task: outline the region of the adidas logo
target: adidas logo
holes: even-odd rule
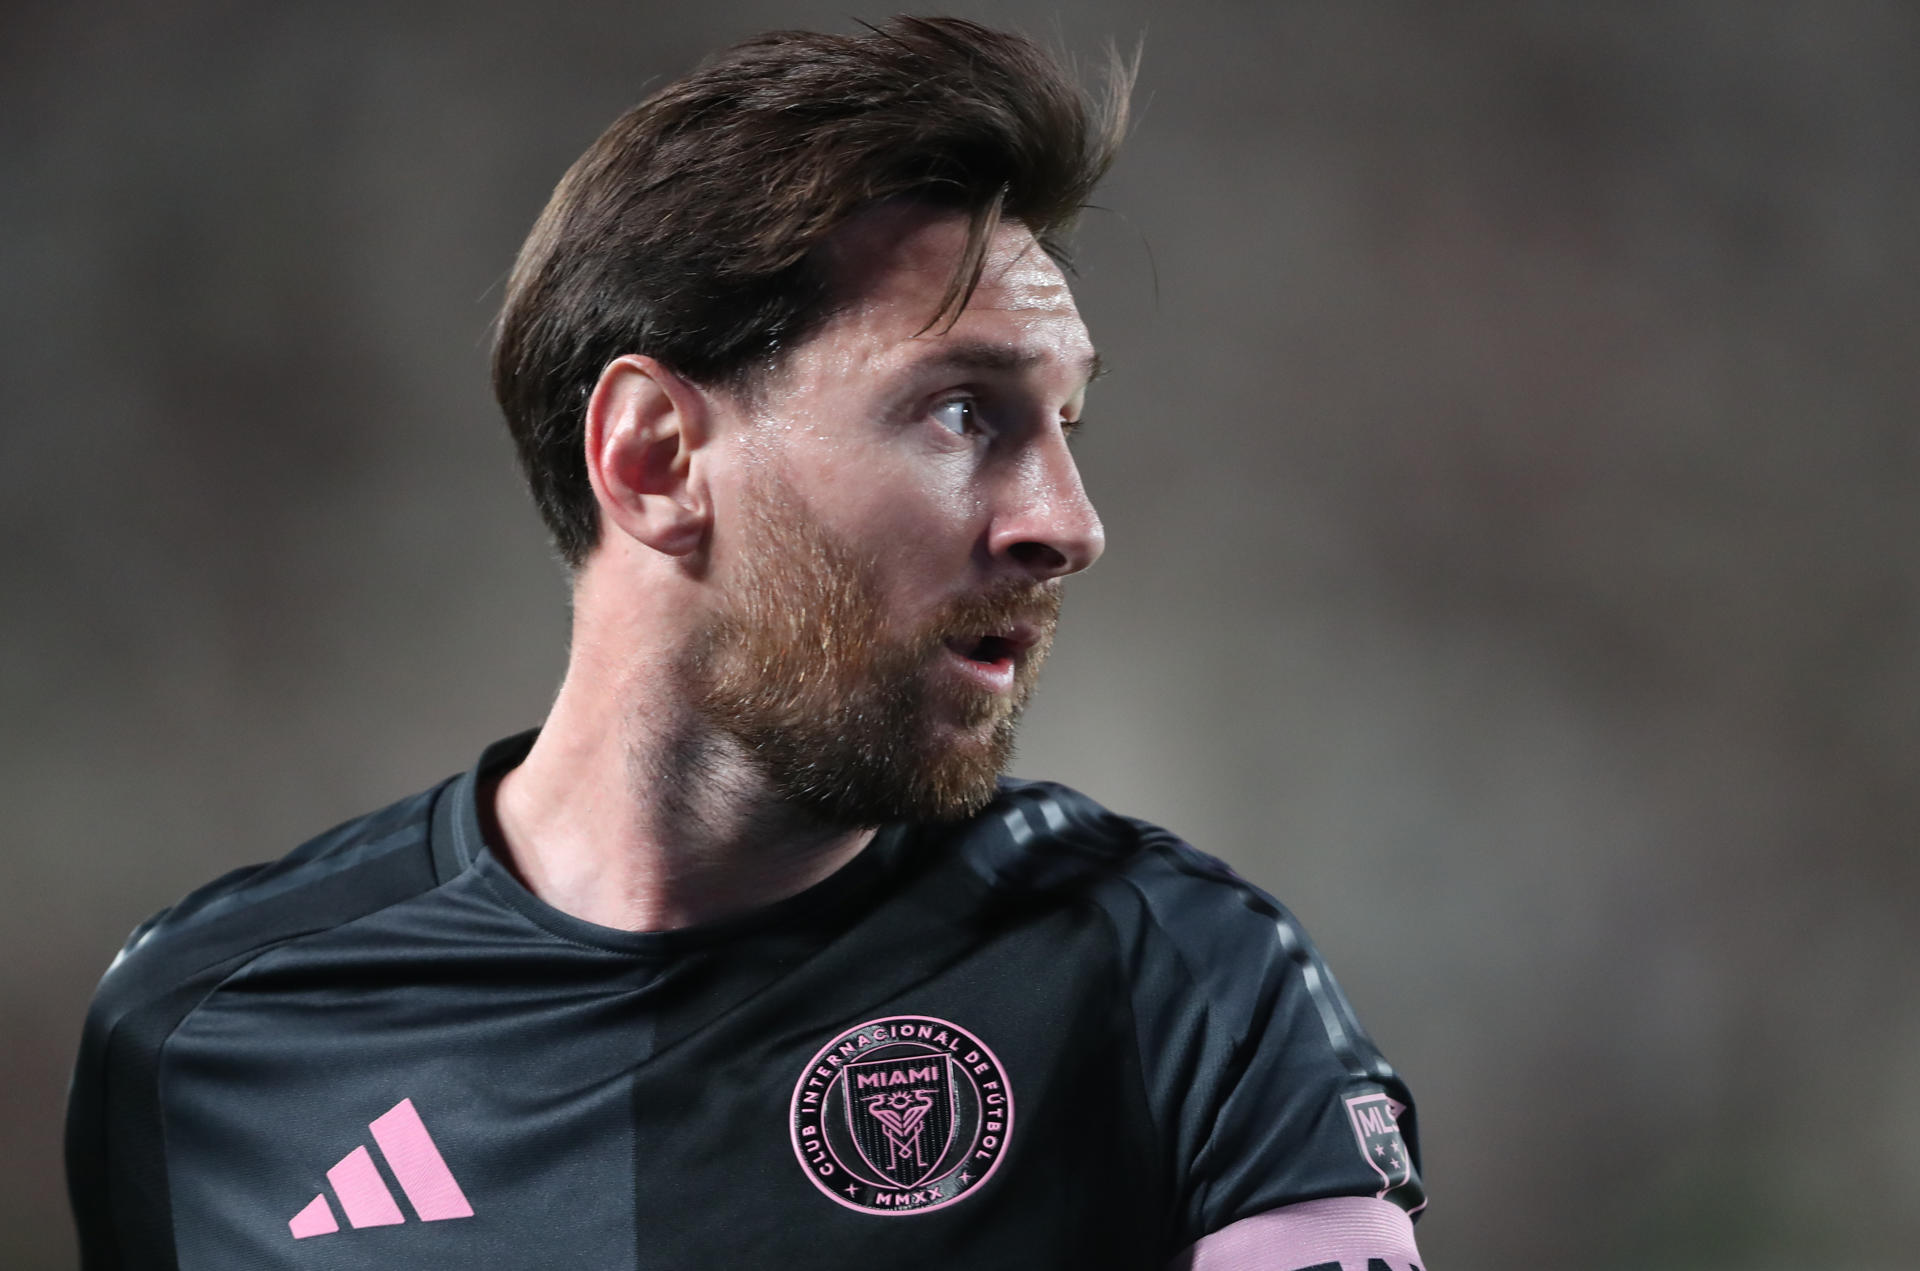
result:
[[[368,1125],[387,1165],[421,1222],[471,1217],[473,1210],[429,1134],[411,1099],[404,1099]],[[327,1178],[350,1225],[355,1228],[401,1224],[407,1221],[381,1176],[367,1147],[361,1144],[327,1171]],[[338,1232],[340,1226],[323,1190],[288,1222],[295,1240]]]

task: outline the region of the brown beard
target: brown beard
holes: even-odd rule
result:
[[[990,801],[1013,752],[1016,727],[1051,641],[1060,605],[1060,584],[1010,580],[983,593],[955,598],[914,630],[894,634],[876,565],[830,534],[785,481],[763,477],[752,494],[740,575],[730,603],[690,644],[684,664],[693,686],[695,711],[711,730],[735,740],[778,797],[832,825],[873,826],[896,820],[955,820],[975,814]],[[1043,635],[1017,658],[1011,697],[972,687],[943,667],[948,639],[1006,631],[1016,623],[1029,623]]]

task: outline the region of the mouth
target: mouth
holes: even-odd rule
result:
[[[1044,628],[1029,623],[1014,623],[994,630],[960,633],[945,640],[949,665],[966,681],[990,694],[1010,699],[1017,693],[1021,669],[1029,660],[1029,654],[1044,638]]]
[[[945,645],[958,656],[974,664],[993,669],[1011,669],[1024,653],[1039,642],[1041,634],[1037,627],[1026,623],[1016,623],[1000,630],[949,637]]]

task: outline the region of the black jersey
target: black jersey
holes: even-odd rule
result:
[[[483,841],[475,790],[526,753],[529,734],[492,746],[474,770],[314,840],[276,863],[236,871],[141,926],[103,980],[87,1022],[69,1109],[68,1168],[86,1268],[113,1268],[783,1268],[909,1265],[966,1268],[1293,1268],[1375,1257],[1397,1270],[1413,1263],[1410,1215],[1423,1203],[1411,1101],[1289,913],[1215,859],[1060,785],[1007,781],[986,811],[960,826],[887,826],[853,862],[809,890],[739,919],[654,934],[608,930],[561,913],[530,894]]]

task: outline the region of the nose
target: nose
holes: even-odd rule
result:
[[[987,545],[995,560],[1010,560],[1038,582],[1077,573],[1093,564],[1104,550],[1105,534],[1099,517],[1087,495],[1064,436],[1057,432],[1029,452],[1015,473],[992,522]]]

